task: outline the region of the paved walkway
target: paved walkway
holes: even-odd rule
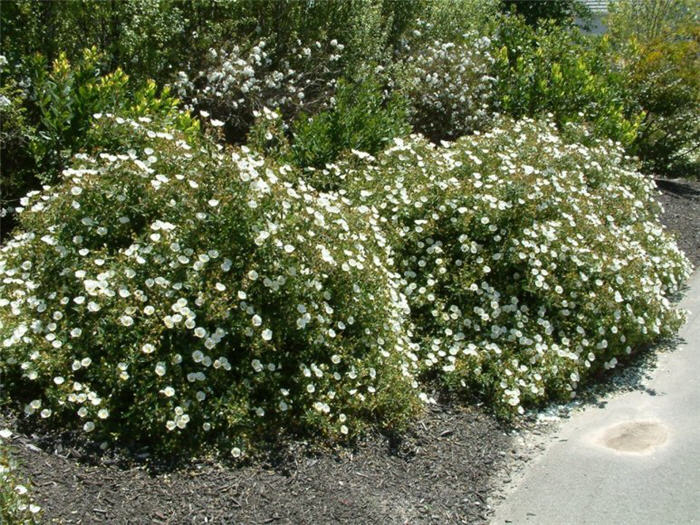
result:
[[[684,342],[674,351],[660,354],[657,369],[653,371],[653,378],[644,383],[648,390],[630,392],[611,399],[604,408],[590,407],[562,423],[558,438],[541,457],[532,461],[516,489],[497,508],[491,524],[589,524],[593,525],[616,524],[668,525],[700,523],[700,271],[696,271],[690,282],[690,288],[681,306],[691,311],[688,322],[679,333]]]

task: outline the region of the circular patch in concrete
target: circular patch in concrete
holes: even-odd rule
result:
[[[641,454],[650,452],[657,447],[665,443],[668,438],[668,432],[665,426],[660,423],[651,421],[630,421],[615,425],[606,429],[602,437],[602,441],[603,445],[609,448],[620,452],[635,453]]]

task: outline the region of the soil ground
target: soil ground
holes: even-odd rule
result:
[[[694,265],[696,269],[700,266],[700,181],[687,181],[679,179],[672,180],[662,179],[657,179],[657,185],[661,191],[659,199],[664,208],[664,212],[661,218],[662,223],[672,232],[676,235],[678,244]]]
[[[244,467],[231,467],[207,460],[174,468],[155,467],[139,458],[90,452],[65,437],[49,437],[20,433],[11,441],[23,475],[31,478],[36,502],[43,507],[45,523],[158,523],[162,524],[213,523],[279,524],[370,523],[392,524],[411,523],[485,523],[489,514],[487,500],[495,486],[504,482],[504,468],[517,446],[509,431],[477,407],[462,409],[436,405],[399,440],[372,434],[354,447],[316,454],[299,442]],[[658,181],[665,210],[662,221],[677,237],[679,243],[696,267],[700,264],[700,182]]]
[[[43,509],[46,523],[243,523],[250,524],[283,523],[304,524],[371,523],[392,524],[415,523],[480,523],[486,521],[490,477],[504,459],[510,439],[493,419],[474,410],[436,406],[398,441],[379,435],[371,436],[354,448],[319,454],[310,453],[302,444],[291,444],[281,457],[262,459],[251,465],[236,468],[205,461],[170,470],[134,463],[133,458],[101,456],[88,453],[78,445],[40,437],[21,435],[13,441],[15,456],[22,464],[24,473],[31,477],[36,501]]]

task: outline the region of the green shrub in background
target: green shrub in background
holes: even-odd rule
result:
[[[696,0],[617,0],[610,3],[608,9],[609,13],[606,22],[608,32],[613,40],[621,44],[634,39],[641,42],[653,41],[663,37],[675,37],[692,34],[692,26],[697,25],[700,14],[700,2]]]
[[[543,1],[521,0],[503,0],[502,7],[505,12],[511,12],[520,15],[530,26],[535,26],[552,21],[558,24],[567,25],[571,25],[575,18],[579,17],[584,19],[590,15],[590,11],[583,3],[578,0],[547,0]]]
[[[450,389],[481,401],[501,415],[514,414],[552,399],[570,399],[579,387],[600,373],[615,366],[642,345],[674,333],[684,319],[669,303],[691,271],[688,261],[659,224],[654,182],[634,170],[618,145],[589,138],[590,147],[564,142],[553,123],[505,121],[487,133],[462,138],[443,149],[416,137],[400,141],[364,166],[339,165],[347,194],[359,204],[377,209],[385,220],[413,320],[423,379],[437,378]],[[567,133],[586,134],[585,130],[567,127]]]
[[[634,141],[644,115],[628,99],[628,93],[623,73],[614,67],[613,51],[607,38],[588,38],[577,28],[545,23],[536,28],[529,27],[521,17],[504,17],[496,38],[498,45],[502,47],[496,68],[497,86],[497,98],[504,113],[516,117],[541,115],[551,113],[555,122],[560,125],[569,122],[589,122],[597,136],[614,139],[628,145]]]
[[[375,155],[396,137],[404,136],[410,132],[405,101],[400,96],[395,95],[387,99],[379,84],[368,79],[358,84],[352,84],[340,79],[329,110],[311,116],[301,115],[293,125],[290,150],[287,160],[300,167],[322,168],[327,164],[334,162],[341,154],[352,149]]]
[[[25,194],[31,187],[30,183],[33,179],[33,174],[27,171],[32,165],[32,158],[29,148],[29,142],[35,134],[33,126],[28,122],[26,112],[26,95],[23,89],[19,87],[17,81],[8,73],[9,65],[5,56],[0,54],[0,79],[2,84],[0,88],[0,222],[2,226],[0,230],[0,238],[4,238],[4,233],[10,229],[11,215],[8,211],[12,206],[14,200]]]
[[[647,113],[633,147],[635,152],[642,160],[648,172],[674,176],[700,177],[700,74],[700,26],[695,25],[693,38],[671,39],[658,39],[638,45],[634,62],[628,64],[629,86],[635,96],[635,100]]]
[[[157,451],[198,450],[215,443],[237,455],[262,441],[286,433],[340,441],[372,425],[396,430],[418,409],[418,393],[413,376],[412,346],[405,327],[406,306],[390,263],[392,254],[375,212],[366,208],[353,209],[352,203],[336,194],[318,194],[299,181],[286,182],[293,174],[246,150],[219,149],[206,141],[189,144],[181,133],[152,121],[103,117],[96,121],[94,133],[124,139],[122,153],[109,150],[77,155],[58,186],[24,197],[18,230],[0,253],[0,342],[0,365],[5,393],[30,416],[53,426],[77,429],[97,438],[144,444]]]
[[[167,0],[122,0],[115,2],[88,0],[75,0],[67,2],[37,2],[30,0],[9,0],[3,2],[0,14],[3,29],[2,42],[3,51],[11,62],[18,63],[25,57],[40,53],[51,63],[63,52],[71,63],[80,60],[84,48],[93,46],[105,52],[104,63],[107,70],[115,70],[118,66],[129,75],[136,88],[151,78],[160,83],[169,80],[180,64],[201,55],[213,41],[224,38],[228,28],[220,17],[231,2],[218,0],[190,2]]]
[[[630,149],[642,159],[646,171],[671,176],[700,177],[700,75],[700,27],[698,20],[700,5],[697,0],[670,2],[662,0],[644,0],[633,2],[622,0],[613,4],[607,24],[610,28],[611,40],[617,51],[617,60],[625,74],[626,85],[631,103],[643,109],[646,115],[640,127],[638,136]]]
[[[486,32],[497,20],[501,5],[499,0],[425,0],[421,4],[422,8],[415,13],[413,23],[406,26],[398,42],[400,46],[397,50],[401,53],[415,52],[425,45],[432,45],[435,41],[454,42],[457,46],[465,38],[469,39],[473,32]]]
[[[43,55],[35,55],[25,65],[29,73],[28,101],[30,119],[37,123],[35,134],[29,144],[30,150],[33,154],[38,178],[42,183],[52,183],[59,172],[73,153],[98,145],[90,143],[88,133],[94,114],[116,112],[132,118],[145,115],[155,115],[164,119],[171,125],[177,125],[184,133],[197,133],[198,123],[177,110],[178,100],[171,96],[167,87],[159,94],[154,82],[148,82],[142,87],[132,92],[129,88],[129,77],[120,69],[104,74],[101,62],[104,58],[103,54],[93,48],[84,50],[81,60],[73,64],[62,53],[49,68]]]

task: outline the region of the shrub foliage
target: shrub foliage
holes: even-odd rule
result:
[[[653,183],[624,152],[639,154],[646,170],[698,168],[697,20],[684,9],[670,9],[649,27],[624,0],[612,15],[623,22],[610,38],[586,36],[569,22],[576,3],[568,0],[537,6],[514,2],[527,17],[497,12],[505,4],[492,0],[246,0],[40,3],[16,0],[3,4],[0,104],[1,204],[17,207],[18,226],[0,249],[0,391],[35,424],[84,432],[89,438],[143,445],[163,453],[214,446],[238,457],[280,436],[314,436],[326,442],[348,440],[368,427],[399,430],[437,390],[483,402],[506,418],[553,399],[569,399],[582,384],[615,367],[643,345],[674,333],[684,317],[671,303],[691,268],[659,221]],[[10,506],[32,513],[27,500],[0,490],[0,513]],[[662,4],[644,0],[645,10]]]
[[[20,230],[2,251],[1,365],[7,390],[25,401],[25,412],[52,422],[119,439],[148,442],[165,448],[224,440],[244,449],[249,441],[284,431],[343,439],[374,421],[385,427],[397,427],[415,410],[417,397],[408,354],[411,346],[404,328],[405,305],[389,262],[392,254],[376,215],[367,209],[354,210],[344,198],[285,182],[290,173],[246,152],[191,147],[175,134],[150,130],[148,123],[103,118],[100,123],[128,141],[129,153],[78,157],[60,185],[25,197]]]
[[[399,142],[364,168],[351,171],[347,177],[351,193],[364,205],[376,208],[391,227],[397,262],[419,341],[421,367],[428,377],[440,377],[447,386],[488,401],[501,414],[511,413],[553,398],[569,398],[582,383],[600,371],[612,368],[644,343],[674,333],[684,317],[668,303],[690,272],[689,264],[669,235],[658,225],[653,183],[632,168],[619,147],[597,141],[590,147],[566,144],[553,125],[526,120],[518,122],[505,121],[488,133],[465,138],[439,149],[419,138]]]

